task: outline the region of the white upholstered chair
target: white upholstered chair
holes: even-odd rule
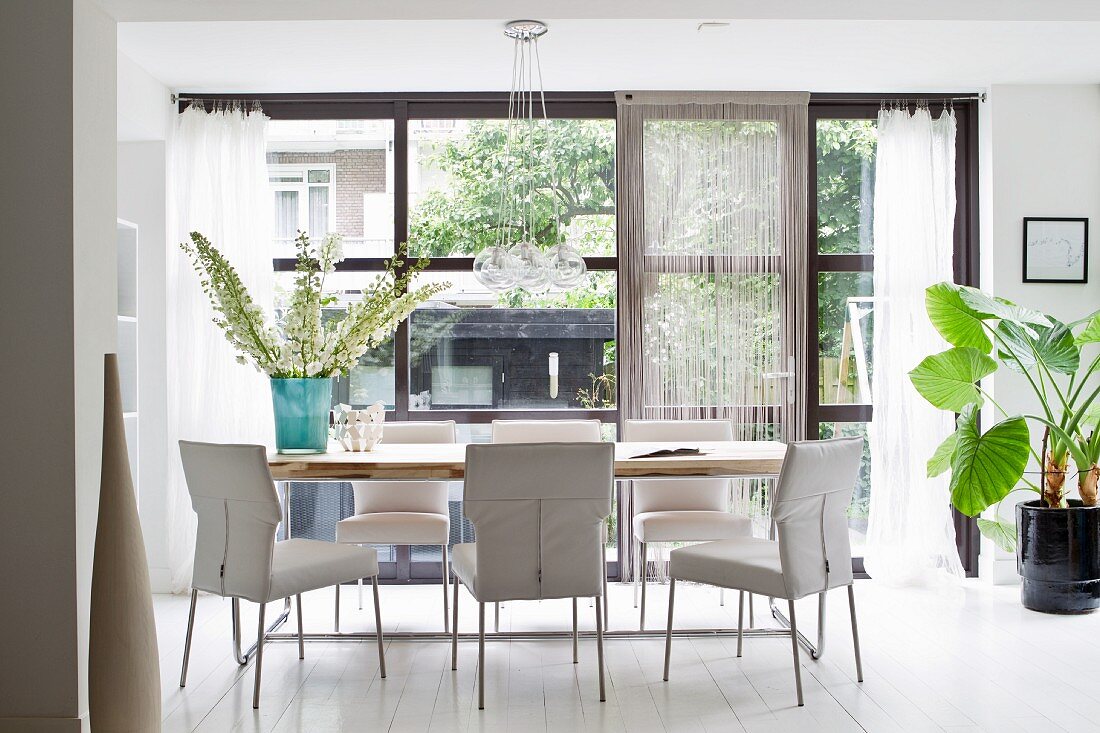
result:
[[[562,420],[493,420],[492,425],[492,443],[506,443],[589,442],[601,442],[601,421],[592,419]],[[605,562],[603,604],[604,627],[608,625],[608,596],[606,590],[606,561]],[[494,630],[499,631],[499,603],[494,605]],[[602,531],[603,547],[607,542],[607,528],[605,523]]]
[[[708,543],[672,550],[670,557],[670,586],[664,670],[664,680],[668,680],[676,580],[684,580],[740,590],[737,656],[742,654],[744,592],[749,592],[788,600],[788,606],[798,705],[803,703],[794,600],[847,586],[858,682],[863,680],[856,618],[847,510],[859,472],[863,448],[863,438],[847,438],[833,440],[790,443],[771,504],[771,515],[778,537],[778,541],[748,537]]]
[[[448,551],[450,528],[446,481],[370,481],[352,482],[355,514],[336,523],[336,541],[340,543],[366,545],[440,545],[442,554],[441,573],[442,580],[444,631],[449,630],[448,593]],[[430,422],[386,422],[383,431],[383,444],[454,444],[455,440],[455,421],[434,421]],[[340,589],[337,584],[334,625],[338,632],[340,624]],[[362,608],[362,579],[359,583],[359,608]]]
[[[298,539],[276,542],[276,531],[283,515],[268,466],[265,447],[256,445],[229,445],[180,441],[181,456],[188,489],[198,519],[191,601],[180,682],[181,688],[185,686],[198,591],[203,591],[235,599],[245,599],[259,604],[253,707],[258,707],[264,642],[268,631],[265,625],[265,603],[295,596],[297,608],[300,659],[304,657],[304,644],[301,593],[364,577],[371,577],[374,583],[376,633],[381,677],[386,677],[377,582],[377,554],[373,549],[343,546],[328,542]]]
[[[752,524],[748,517],[734,514],[729,511],[730,480],[725,478],[703,478],[699,479],[646,479],[633,481],[633,516],[632,527],[637,559],[635,574],[635,606],[638,607],[638,588],[640,583],[641,599],[639,628],[645,630],[646,578],[648,562],[648,544],[656,542],[701,542],[752,536]],[[733,440],[732,424],[727,420],[627,420],[624,425],[624,442],[685,443]]]
[[[478,708],[484,709],[485,604],[489,602],[572,598],[574,603],[573,628],[574,658],[577,662],[577,597],[595,597],[600,700],[604,702],[603,627],[601,608],[604,568],[601,526],[610,513],[614,471],[614,446],[609,443],[544,443],[501,445],[467,445],[464,510],[475,529],[476,542],[454,545],[451,565],[456,578],[452,626],[452,669],[457,669],[458,627],[458,582],[464,583],[479,605]]]

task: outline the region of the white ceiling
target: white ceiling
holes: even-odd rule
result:
[[[1100,6],[1093,0],[522,0],[323,0],[97,0],[118,21],[341,20],[505,19],[519,17],[595,19],[682,19],[705,18],[747,19],[984,20],[1100,20]]]
[[[547,90],[676,89],[783,89],[821,91],[961,91],[982,89],[994,83],[1100,83],[1100,21],[949,20],[734,20],[727,29],[699,32],[697,23],[715,16],[700,16],[688,19],[544,19],[551,31],[539,44]],[[500,33],[505,16],[476,20],[375,20],[120,22],[119,49],[164,84],[177,90],[223,92],[502,90],[510,84],[511,43]],[[252,0],[237,0],[226,6],[253,6]],[[185,7],[209,5],[199,0]],[[125,5],[129,0],[102,0]]]

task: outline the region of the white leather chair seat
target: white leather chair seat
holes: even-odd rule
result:
[[[466,586],[468,591],[476,598],[480,600],[477,591],[477,582],[476,543],[453,544],[451,552],[451,558],[452,570],[458,579]]]
[[[292,539],[275,543],[272,555],[271,589],[266,599],[248,599],[260,602],[270,601],[360,578],[378,575],[377,553],[374,549],[314,540]]]
[[[781,564],[779,542],[749,537],[740,538],[699,544],[673,550],[670,554],[670,577],[781,598],[788,597]]]
[[[351,516],[336,523],[336,541],[340,543],[365,544],[440,545],[447,544],[449,540],[449,518],[442,514],[418,512],[378,512]]]
[[[685,542],[721,540],[752,536],[752,521],[747,517],[722,511],[691,511],[665,511],[642,513],[636,515],[633,520],[634,533],[638,541],[646,543],[657,542]]]

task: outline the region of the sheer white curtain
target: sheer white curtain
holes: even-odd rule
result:
[[[955,117],[948,110],[934,120],[926,107],[911,114],[905,109],[882,110],[879,115],[874,217],[875,258],[874,263],[875,321],[872,390],[873,420],[869,432],[872,486],[865,566],[872,578],[899,585],[925,584],[963,575],[950,510],[947,477],[926,478],[926,460],[953,429],[952,416],[928,405],[913,388],[906,374],[926,356],[948,347],[925,317],[924,289],[939,281],[952,280],[953,230],[955,211]]]
[[[272,261],[273,210],[266,165],[264,132],[267,120],[261,111],[223,110],[209,113],[194,105],[177,116],[171,144],[170,169],[167,317],[168,368],[167,393],[169,477],[167,489],[169,562],[173,592],[186,592],[190,588],[195,536],[195,521],[180,463],[177,440],[184,439],[220,442],[272,444],[273,430],[268,380],[250,367],[240,365],[221,331],[211,322],[213,312],[188,259],[176,245],[196,230],[207,236],[233,264],[259,305],[272,303],[273,283]]]

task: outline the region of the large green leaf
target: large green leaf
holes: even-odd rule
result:
[[[933,455],[927,462],[927,477],[932,478],[936,477],[947,471],[951,466],[951,460],[957,445],[958,437],[958,433],[953,431],[937,448]]]
[[[919,393],[935,407],[960,413],[965,406],[975,403],[982,404],[982,398],[975,383],[996,370],[997,366],[994,360],[977,349],[969,347],[957,347],[925,358],[919,365],[909,372],[910,379]]]
[[[991,296],[974,288],[959,285],[959,294],[962,301],[972,310],[984,318],[992,318],[1010,321],[1019,324],[1029,324],[1047,327],[1051,325],[1048,317],[1038,311],[1018,305],[1005,299]]]
[[[1073,334],[1066,325],[1052,319],[1053,326],[1049,327],[1033,325],[1034,334],[1019,324],[1004,320],[999,323],[995,331],[999,339],[999,356],[1009,367],[1016,371],[1026,371],[1041,362],[1049,371],[1065,374],[1074,374],[1080,366],[1080,351],[1074,340]]]
[[[1075,342],[1079,345],[1100,342],[1100,311],[1092,314],[1085,329],[1076,337]]]
[[[1006,552],[1014,553],[1016,550],[1017,534],[1015,525],[998,520],[990,520],[979,518],[977,524],[980,533],[992,541],[997,547]]]
[[[945,340],[956,347],[973,347],[987,354],[992,348],[992,343],[985,332],[980,314],[968,306],[963,300],[960,294],[960,287],[946,282],[933,285],[926,289],[925,303],[928,316],[932,324]]]
[[[1029,433],[1025,419],[1021,417],[1008,418],[997,424],[984,434],[980,433],[977,423],[978,405],[969,405],[958,419],[958,443],[952,459],[952,474],[950,484],[952,502],[957,509],[968,516],[975,516],[988,507],[1004,498],[1017,484],[1022,476],[1029,457]]]

